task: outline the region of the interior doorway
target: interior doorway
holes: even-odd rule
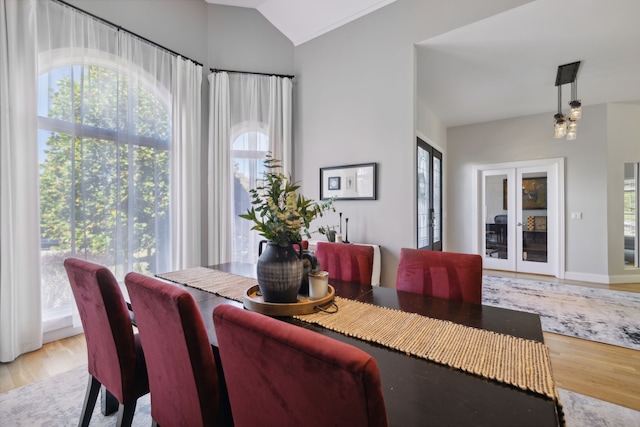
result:
[[[442,251],[442,153],[418,137],[417,142],[417,162],[416,166],[417,180],[417,249]]]
[[[485,268],[518,272],[551,275],[562,278],[564,269],[564,159],[549,159],[474,166],[475,193],[477,198],[474,204],[474,246],[484,259],[483,263]]]

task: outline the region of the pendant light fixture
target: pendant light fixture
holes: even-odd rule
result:
[[[558,67],[556,79],[556,85],[558,89],[558,112],[554,116],[554,138],[562,138],[566,136],[566,140],[575,140],[577,136],[577,122],[581,117],[581,101],[577,99],[577,74],[581,61],[576,62],[563,65]],[[571,100],[569,104],[571,108],[568,118],[562,113],[562,85],[571,83]]]

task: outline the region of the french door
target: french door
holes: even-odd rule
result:
[[[552,159],[493,165],[476,166],[474,175],[477,179],[476,184],[478,199],[475,208],[477,246],[479,253],[483,255],[485,268],[528,273],[562,276],[564,269],[564,215],[563,202],[563,159]]]
[[[421,249],[442,251],[442,154],[424,141],[418,137],[417,142],[417,224],[417,247]]]

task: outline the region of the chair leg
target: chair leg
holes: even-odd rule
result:
[[[103,385],[100,390],[101,390],[101,411],[103,415],[107,416],[112,414],[116,412],[119,407],[119,403],[115,396],[105,388]]]
[[[124,404],[119,404],[117,417],[117,421],[116,423],[117,427],[129,427],[131,426],[136,407],[137,400],[133,400],[135,401]]]
[[[86,392],[82,411],[79,423],[79,427],[88,427],[98,395],[98,393],[100,390],[101,384],[96,378],[89,374],[89,379]]]

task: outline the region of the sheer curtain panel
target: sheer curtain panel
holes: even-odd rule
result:
[[[0,0],[0,362],[10,362],[23,353],[39,348],[42,343],[41,299],[40,286],[40,243],[38,197],[38,164],[37,135],[37,89],[36,0]]]
[[[227,73],[222,72],[209,74],[208,78],[210,86],[209,95],[210,102],[209,117],[208,195],[208,264],[216,264],[231,261],[232,221],[233,204],[232,171],[230,127],[229,77]]]
[[[210,105],[209,158],[210,169],[209,196],[209,264],[232,261],[256,263],[258,254],[258,243],[262,239],[257,232],[251,230],[251,223],[237,216],[251,207],[249,190],[256,187],[256,182],[264,177],[263,161],[269,152],[282,162],[284,174],[291,172],[292,84],[291,78],[251,74],[218,72],[208,76],[211,83]]]
[[[171,169],[171,219],[172,262],[171,269],[182,269],[201,265],[201,187],[201,101],[202,67],[179,57],[174,59],[173,104],[172,136],[173,142]]]

